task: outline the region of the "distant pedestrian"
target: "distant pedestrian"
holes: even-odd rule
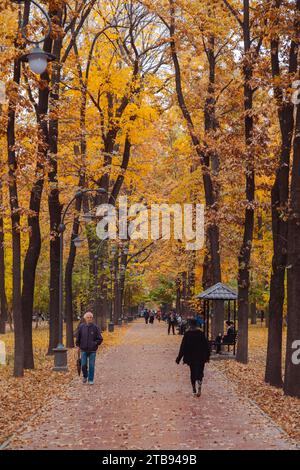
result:
[[[175,313],[171,312],[170,312],[168,316],[168,335],[170,334],[171,328],[172,330],[173,335],[175,335],[175,331],[176,319]]]
[[[155,316],[155,312],[153,311],[151,311],[149,315],[149,323],[152,324],[154,323]]]
[[[162,317],[161,316],[161,312],[162,311],[158,310],[156,316],[156,317],[160,324],[160,322]]]
[[[149,313],[150,312],[146,309],[144,313],[145,323],[148,324],[149,320],[149,315],[150,317]]]
[[[190,366],[191,382],[194,395],[201,396],[201,390],[205,363],[209,361],[210,353],[208,342],[204,334],[197,326],[196,319],[190,319],[190,328],[185,333],[180,348],[178,356],[175,363],[179,364],[182,358],[184,363]]]
[[[94,374],[95,368],[96,352],[98,348],[101,344],[103,340],[100,330],[97,325],[93,324],[93,315],[91,312],[87,312],[84,316],[85,322],[79,326],[77,335],[76,340],[76,344],[77,348],[81,350],[81,364],[83,376],[83,383],[86,383],[88,380],[88,384],[93,385],[94,383]]]

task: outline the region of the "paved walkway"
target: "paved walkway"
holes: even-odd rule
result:
[[[260,413],[258,409],[247,401],[238,397],[224,377],[214,370],[213,364],[209,364],[206,370],[201,399],[192,396],[187,366],[176,365],[175,360],[179,346],[180,336],[167,336],[165,324],[146,325],[140,319],[128,328],[122,344],[98,354],[95,386],[82,385],[79,379],[75,379],[66,390],[66,397],[51,404],[10,442],[9,449],[164,449],[286,449],[293,448],[273,423]]]

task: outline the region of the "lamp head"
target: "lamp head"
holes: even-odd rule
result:
[[[74,244],[76,248],[80,248],[82,245],[84,241],[83,239],[82,239],[78,236],[74,238],[73,241]]]
[[[88,213],[84,213],[81,218],[82,218],[83,221],[87,223],[90,223],[94,218],[93,214],[90,212],[86,212]]]
[[[97,193],[102,194],[107,194],[107,191],[103,188],[99,188],[95,191],[97,191]]]
[[[47,63],[56,60],[56,57],[52,54],[48,53],[44,51],[37,45],[37,46],[33,48],[30,52],[22,56],[21,56],[20,60],[23,62],[28,62],[30,67],[31,71],[37,74],[41,74],[44,73],[47,68]]]

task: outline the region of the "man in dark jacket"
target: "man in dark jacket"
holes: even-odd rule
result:
[[[174,312],[170,312],[168,315],[167,321],[168,323],[168,335],[170,334],[171,328],[172,330],[173,335],[175,335],[176,317]]]
[[[145,323],[148,324],[149,320],[149,315],[150,317],[149,313],[150,312],[146,309],[144,313],[144,315]]]
[[[197,328],[197,323],[195,319],[190,319],[190,328],[185,333],[180,348],[178,356],[175,363],[179,364],[182,358],[185,364],[189,365],[191,374],[191,381],[194,395],[201,396],[201,390],[205,363],[209,361],[210,353],[208,342],[203,332]],[[195,388],[197,383],[197,389]]]
[[[87,382],[91,385],[95,384],[94,383],[94,374],[95,366],[96,352],[103,340],[100,330],[93,322],[93,315],[91,312],[87,312],[84,316],[85,322],[80,325],[78,329],[76,340],[76,344],[77,348],[81,350],[81,364],[83,376],[83,383]]]

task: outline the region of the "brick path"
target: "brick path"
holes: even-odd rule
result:
[[[180,336],[167,336],[165,323],[145,326],[143,320],[138,320],[126,331],[122,344],[97,355],[95,386],[82,385],[77,377],[67,388],[64,400],[57,399],[13,438],[9,445],[9,449],[178,449],[288,449],[293,448],[273,423],[260,413],[258,409],[246,400],[238,397],[224,377],[214,370],[213,364],[209,364],[206,370],[201,398],[192,397],[188,367],[183,365],[177,366],[175,360],[179,346]]]

